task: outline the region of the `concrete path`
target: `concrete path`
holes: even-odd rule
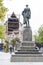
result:
[[[39,63],[35,62],[37,63],[33,62],[10,62],[10,60],[11,54],[9,53],[0,52],[0,65],[39,65],[37,64],[42,65],[43,65],[43,63],[37,62]]]

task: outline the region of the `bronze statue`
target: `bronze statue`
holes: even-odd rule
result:
[[[26,24],[26,27],[30,26],[29,25],[29,19],[31,18],[31,14],[30,7],[29,9],[27,4],[26,7],[23,11],[22,13],[23,17],[24,21],[23,19],[23,24]]]

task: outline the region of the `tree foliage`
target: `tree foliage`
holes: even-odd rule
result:
[[[39,35],[39,37],[42,44],[43,42],[43,26],[42,24],[38,31]]]
[[[0,20],[3,21],[4,21],[4,20],[6,13],[8,10],[3,4],[3,0],[0,0]]]
[[[15,46],[16,41],[20,43],[21,43],[20,39],[19,38],[15,38],[11,40],[12,45],[14,43]]]
[[[34,36],[36,44],[37,43],[43,43],[43,25],[41,25],[41,26],[38,30],[38,34],[35,34]]]
[[[15,45],[16,41],[16,38],[15,38],[11,40],[11,44],[14,45]]]
[[[0,38],[3,39],[4,39],[5,35],[6,27],[4,25],[0,25]]]

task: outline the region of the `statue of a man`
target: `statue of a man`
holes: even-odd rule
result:
[[[30,7],[29,9],[27,4],[26,7],[22,13],[23,17],[24,21],[23,19],[23,24],[26,24],[26,26],[29,26],[29,19],[31,18],[31,14]]]

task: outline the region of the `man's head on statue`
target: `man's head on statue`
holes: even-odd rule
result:
[[[28,5],[25,6],[28,7]]]

